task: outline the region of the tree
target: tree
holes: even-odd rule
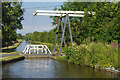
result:
[[[18,33],[17,36],[18,39],[23,39],[23,38],[22,34]]]
[[[2,37],[3,35],[2,39],[3,43],[5,42],[9,42],[13,40],[14,42],[16,40],[17,36],[16,30],[18,29],[22,29],[23,28],[21,22],[23,19],[23,14],[24,10],[21,8],[22,4],[21,2],[3,2],[2,5],[2,25],[3,23],[2,28]]]

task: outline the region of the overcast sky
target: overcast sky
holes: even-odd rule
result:
[[[35,13],[36,9],[43,10],[52,10],[55,8],[53,7],[58,7],[59,8],[61,4],[62,6],[63,2],[23,2],[23,8],[25,8],[24,16],[24,20],[22,21],[23,27],[23,29],[21,30],[17,30],[17,33],[20,33],[24,35],[27,33],[33,32],[36,31],[43,32],[44,31],[48,31],[54,28],[56,26],[52,26],[52,18],[51,20],[49,16],[33,16],[33,13]]]

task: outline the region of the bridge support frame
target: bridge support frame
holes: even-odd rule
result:
[[[59,28],[61,22],[62,35],[60,47],[59,51],[59,55],[61,55],[61,53],[63,42],[64,40],[64,44],[66,48],[65,39],[64,37],[65,33],[66,26],[68,23],[69,30],[71,41],[71,46],[73,46],[73,41],[71,29],[70,23],[69,14],[67,14],[64,16],[60,16],[59,21],[58,19],[57,30],[56,35],[55,42],[53,46],[53,52],[54,54],[55,50],[57,39]],[[64,26],[63,28],[62,22],[62,18],[64,17]]]
[[[53,54],[55,52],[55,48],[58,34],[60,23],[61,22],[62,24],[62,18],[65,17],[64,27],[62,30],[62,26],[61,24],[62,34],[61,43],[59,53],[61,56],[61,51],[63,42],[63,40],[65,45],[65,38],[64,37],[66,25],[67,23],[69,27],[69,31],[71,40],[71,46],[73,46],[73,40],[72,36],[73,38],[72,34],[70,24],[69,16],[74,17],[84,17],[84,13],[86,12],[82,11],[57,11],[43,10],[36,10],[36,13],[33,13],[34,17],[36,15],[49,16],[60,16],[57,27],[57,31],[54,45],[53,46]],[[95,12],[88,11],[88,15],[89,14],[95,15]],[[55,14],[50,14],[53,13]],[[75,14],[78,13],[80,14]],[[61,13],[63,14],[60,14]]]

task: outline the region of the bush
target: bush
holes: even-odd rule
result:
[[[107,43],[97,42],[99,43],[92,42],[89,44],[82,44],[78,46],[74,47],[76,46],[72,47],[68,47],[65,51],[67,61],[70,62],[83,65],[89,65],[93,66],[98,65],[100,67],[115,67],[116,69],[120,68],[120,66],[118,64],[118,48],[120,44],[118,44],[118,41],[114,40],[113,42],[109,44]]]

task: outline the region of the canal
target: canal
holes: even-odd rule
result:
[[[31,44],[27,41],[23,40],[19,46],[15,49],[15,51],[22,52],[26,46],[27,44]]]
[[[2,77],[5,78],[116,78],[117,76],[112,73],[105,71],[101,70],[101,71],[93,69],[88,67],[67,63],[63,62],[59,62],[59,61],[47,58],[40,58],[34,59],[36,58],[29,58],[31,59],[26,59],[19,61],[3,65],[2,68]],[[23,41],[18,47],[17,49],[16,47],[16,51],[18,51],[22,52],[24,48],[28,42],[27,42],[23,40]]]

